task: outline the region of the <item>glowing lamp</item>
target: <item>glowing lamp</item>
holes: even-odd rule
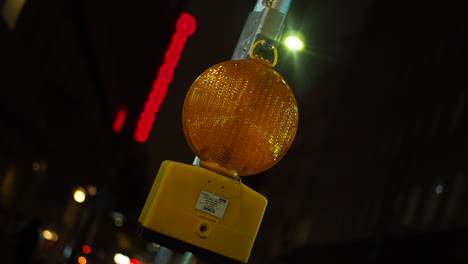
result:
[[[73,195],[74,200],[78,203],[83,203],[85,201],[86,197],[86,192],[83,188],[79,187],[75,189]]]
[[[304,45],[303,41],[299,38],[295,36],[290,36],[286,38],[285,43],[288,48],[292,50],[302,50],[304,47]]]
[[[43,230],[42,235],[44,238],[45,239],[50,241],[54,241],[54,242],[58,241],[58,235],[56,233],[46,229],[47,230]]]
[[[277,62],[277,49],[273,49],[275,57],[273,63],[252,53],[261,42],[256,42],[251,51],[251,60],[228,61],[216,65],[203,72],[191,86],[186,96],[183,108],[183,129],[188,143],[194,152],[201,160],[200,167],[166,160],[162,163],[140,216],[138,232],[145,239],[179,251],[189,251],[198,257],[211,263],[247,263],[267,205],[267,198],[241,183],[240,177],[261,172],[273,166],[283,157],[293,142],[296,133],[298,121],[298,111],[295,97],[286,81],[272,68]]]
[[[115,264],[130,264],[130,259],[129,257],[125,255],[120,253],[116,253],[114,256],[113,261],[114,259]]]
[[[81,264],[86,264],[87,263],[87,259],[85,257],[81,256],[79,256],[77,260],[78,263]]]
[[[193,83],[186,97],[183,110],[183,126],[186,138],[192,150],[201,160],[200,166],[234,178],[241,176],[256,174],[268,169],[277,163],[284,155],[292,144],[296,133],[298,121],[298,113],[297,104],[293,93],[286,81],[275,71],[266,64],[255,60],[225,61],[208,69]]]
[[[85,244],[82,248],[83,253],[86,254],[90,254],[92,251],[90,246],[86,245]]]

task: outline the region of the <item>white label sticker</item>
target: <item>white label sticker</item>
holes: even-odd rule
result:
[[[196,208],[200,210],[220,218],[223,218],[225,212],[228,204],[229,200],[226,199],[206,191],[202,190],[198,199],[196,206]]]

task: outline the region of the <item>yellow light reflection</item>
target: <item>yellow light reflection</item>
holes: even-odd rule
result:
[[[87,190],[89,195],[92,196],[96,195],[97,191],[96,187],[92,185],[90,186],[89,186]]]
[[[12,30],[16,27],[16,23],[22,11],[23,7],[25,4],[26,0],[5,0],[7,1],[3,1],[2,15],[4,20],[8,27]]]
[[[86,193],[84,189],[80,187],[76,189],[75,190],[73,196],[74,200],[78,203],[83,203],[85,201],[86,197]]]
[[[54,242],[58,241],[58,236],[55,232],[48,230],[43,230],[42,235],[44,238],[45,239],[50,241],[54,241]]]
[[[42,234],[45,239],[48,240],[52,240],[53,236],[52,232],[48,230],[44,230]]]
[[[119,218],[115,218],[117,219],[114,219],[114,222],[115,226],[120,227],[124,226],[123,225],[123,219]]]
[[[34,162],[33,161],[32,166],[33,171],[38,172],[41,168],[40,163],[38,162]]]

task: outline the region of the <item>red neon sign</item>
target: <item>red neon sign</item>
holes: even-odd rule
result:
[[[116,115],[113,125],[113,131],[116,133],[120,133],[125,123],[127,115],[127,110],[125,106],[121,106],[119,110]]]
[[[196,19],[188,13],[182,13],[176,23],[176,32],[173,34],[171,42],[168,49],[165,54],[164,58],[164,62],[159,69],[151,91],[145,104],[144,109],[140,116],[134,135],[134,139],[138,142],[145,142],[148,138],[157,114],[166,95],[169,84],[172,82],[175,69],[176,68],[188,37],[194,33],[196,29]]]

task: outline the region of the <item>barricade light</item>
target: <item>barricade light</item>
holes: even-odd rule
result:
[[[275,57],[273,63],[253,54],[256,47],[264,41],[259,41],[251,48],[251,60],[228,61],[216,65],[203,72],[192,85],[187,94],[183,108],[183,127],[186,138],[193,151],[201,160],[200,167],[169,161],[163,161],[139,219],[139,234],[144,238],[172,249],[192,252],[197,257],[213,263],[247,263],[267,205],[267,199],[263,196],[241,183],[240,177],[261,172],[273,166],[284,156],[294,140],[298,123],[298,110],[294,94],[282,76],[272,69],[278,58],[276,47],[273,49]]]
[[[240,60],[223,62],[208,69],[193,83],[186,97],[183,110],[183,126],[186,138],[192,150],[201,160],[201,166],[230,177],[237,178],[241,176],[256,174],[270,168],[280,160],[288,150],[294,139],[296,132],[298,120],[297,104],[293,92],[282,76],[268,66],[256,60]]]

